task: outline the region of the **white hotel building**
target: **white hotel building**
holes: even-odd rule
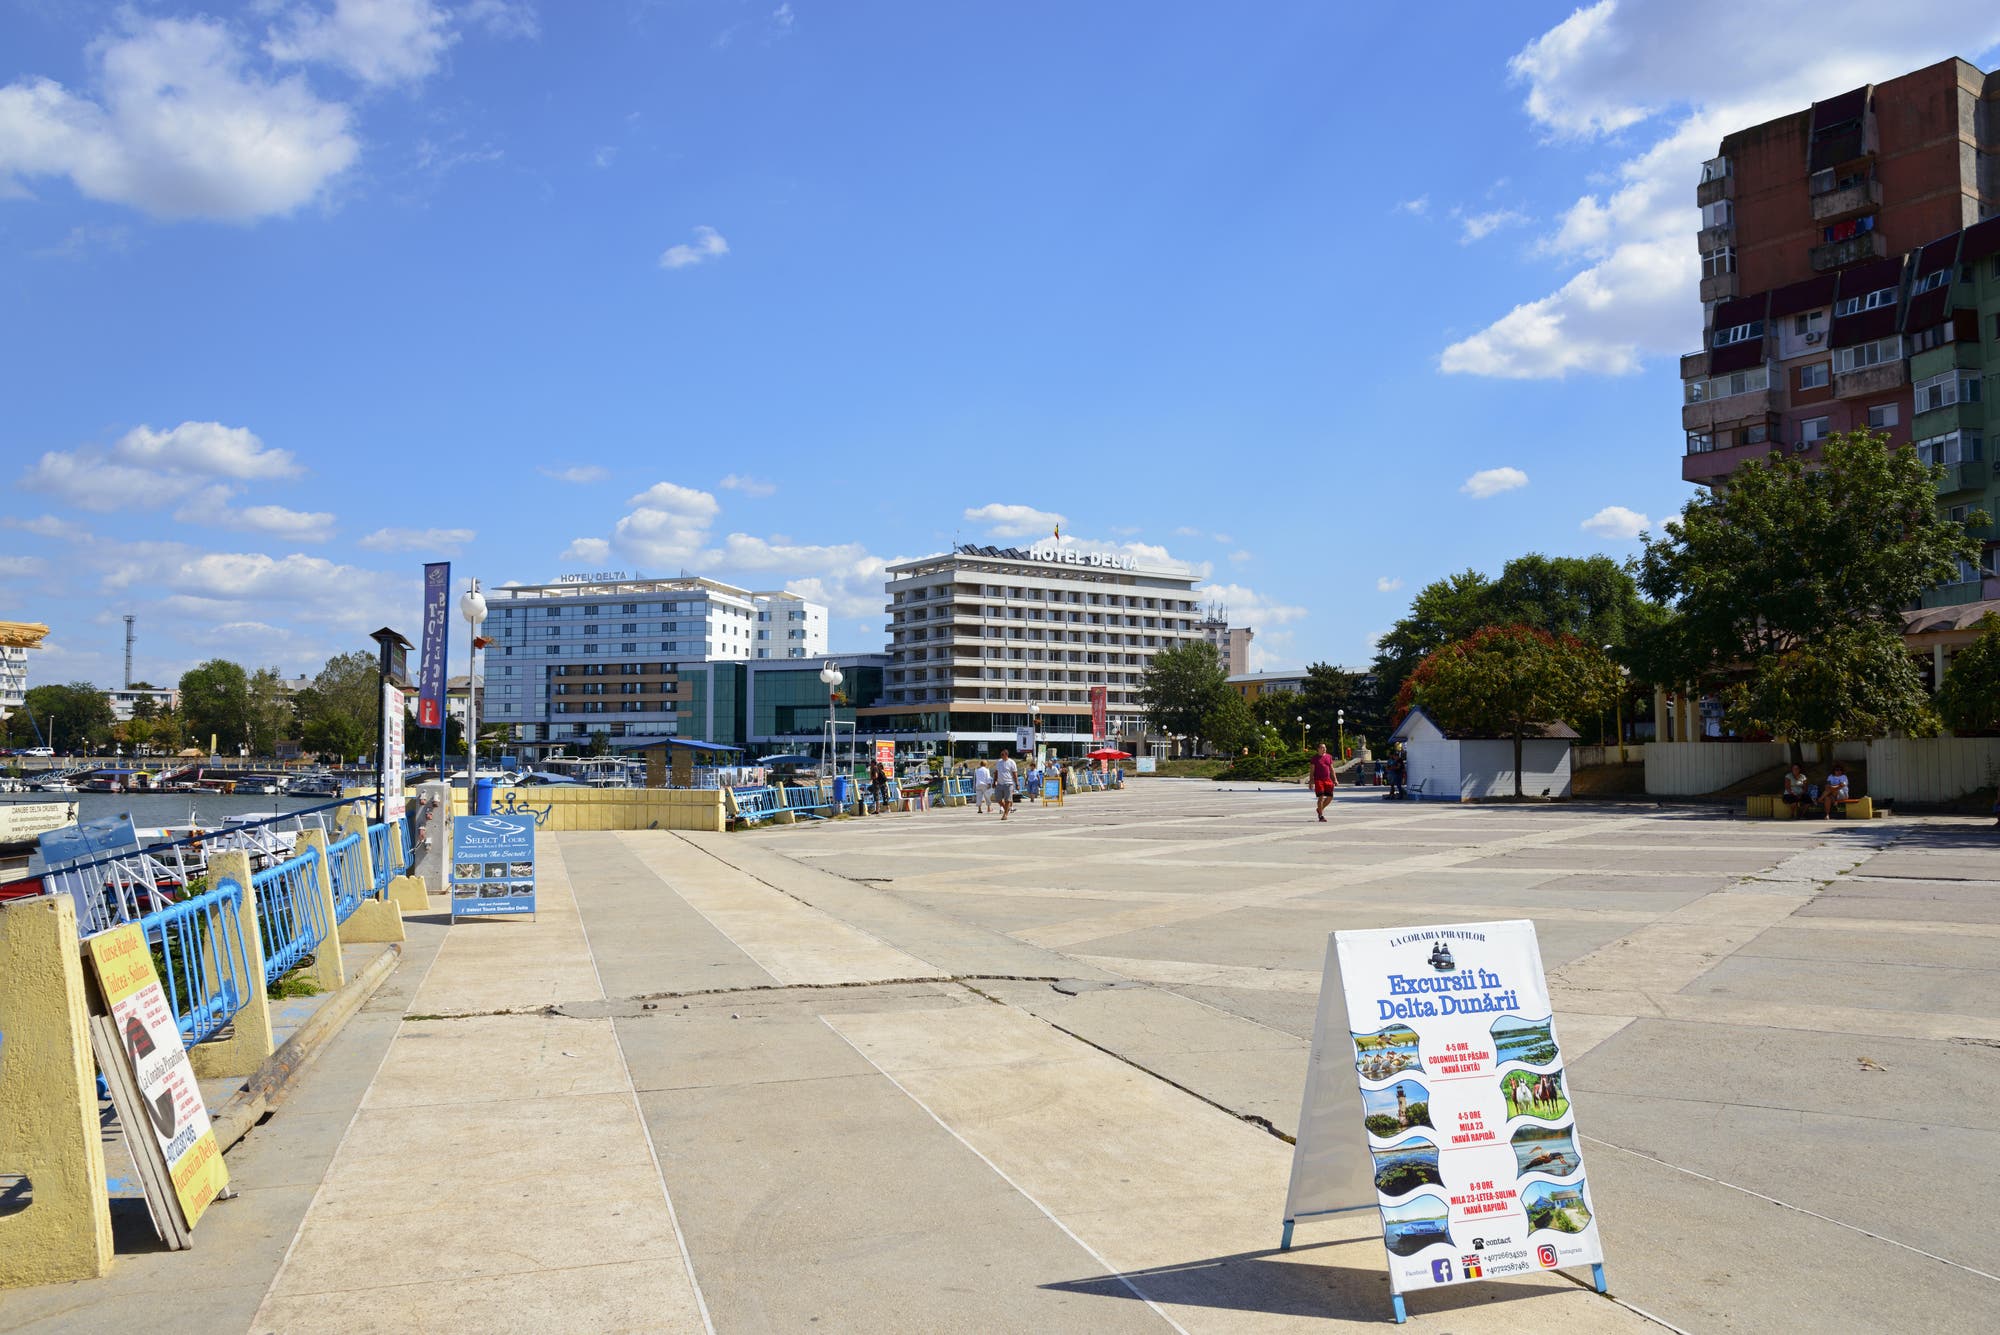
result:
[[[1200,638],[1194,576],[1178,570],[1142,568],[1132,558],[1049,546],[1027,550],[967,545],[945,554],[896,563],[888,568],[889,661],[880,702],[859,710],[863,730],[965,751],[1013,745],[1017,727],[1036,725],[1041,742],[1071,744],[1092,742],[1091,690],[1105,688],[1110,738],[1144,734],[1143,676],[1154,655]]]
[[[828,608],[783,591],[751,591],[703,578],[629,579],[621,571],[566,577],[545,585],[505,585],[485,590],[489,608],[481,706],[483,723],[511,725],[515,743],[524,749],[586,746],[591,735],[673,735],[694,700],[693,677],[711,660],[817,659],[827,654]]]

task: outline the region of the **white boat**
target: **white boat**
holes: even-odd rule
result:
[[[0,848],[32,846],[42,833],[76,824],[78,817],[78,804],[74,802],[29,802],[0,804]]]

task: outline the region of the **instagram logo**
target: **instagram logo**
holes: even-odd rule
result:
[[[1556,1248],[1552,1245],[1544,1243],[1537,1246],[1537,1259],[1544,1268],[1552,1268],[1556,1267],[1558,1260]]]

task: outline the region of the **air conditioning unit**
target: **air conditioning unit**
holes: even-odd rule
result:
[[[1805,343],[1808,345],[1817,345],[1823,340],[1823,333],[1816,331],[1807,333],[1805,337]]]
[[[1808,451],[1814,442],[1801,439],[1794,444],[1793,448],[1795,452],[1803,453]]]

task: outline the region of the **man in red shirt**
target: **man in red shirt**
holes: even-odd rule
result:
[[[1326,822],[1324,812],[1333,798],[1337,781],[1334,772],[1334,762],[1325,744],[1321,744],[1312,762],[1310,781],[1316,797],[1316,814],[1319,821]]]

